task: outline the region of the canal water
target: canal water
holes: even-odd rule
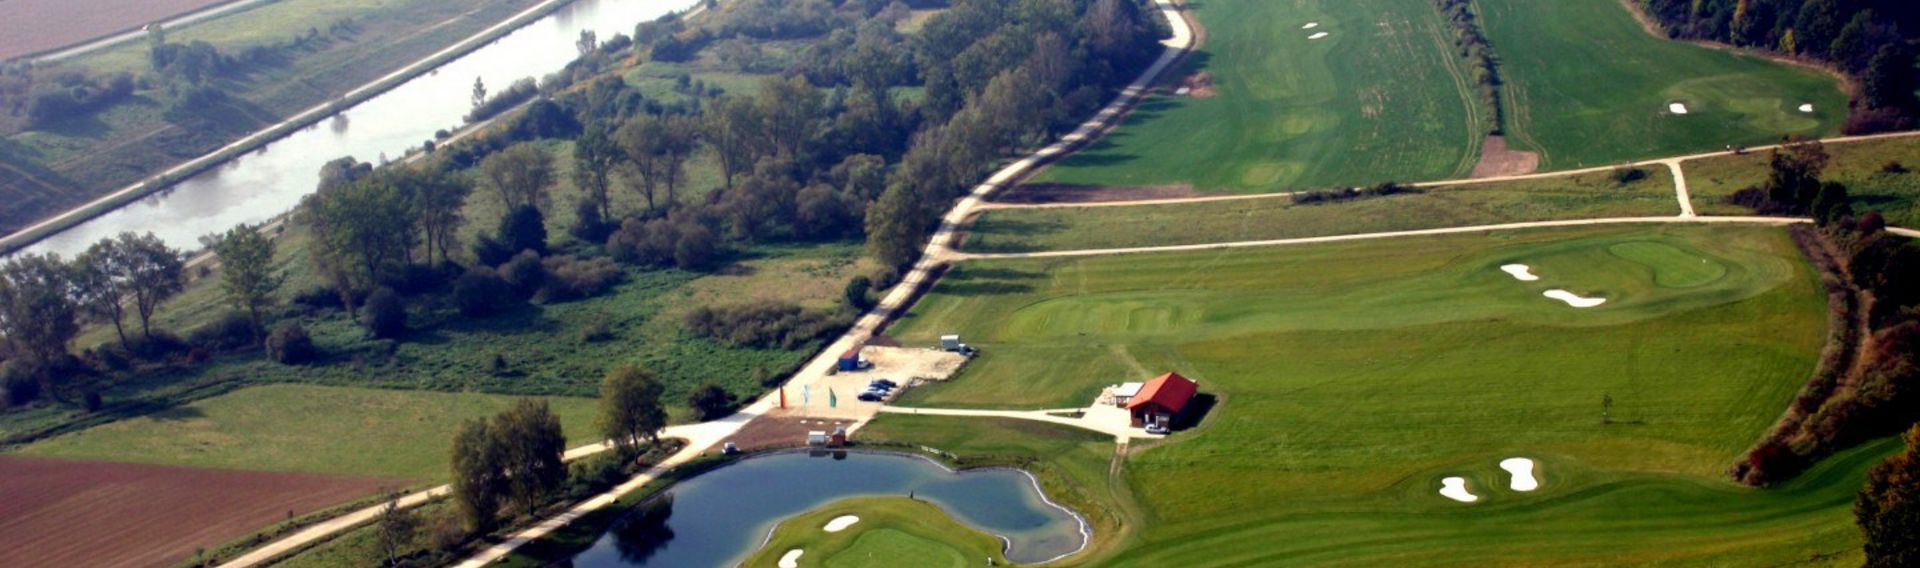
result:
[[[468,54],[312,126],[182,182],[171,188],[44,239],[26,250],[74,255],[99,239],[125,231],[153,232],[177,249],[197,250],[199,237],[245,222],[261,222],[289,210],[317,186],[319,168],[327,162],[347,155],[371,163],[384,154],[395,159],[433,137],[435,130],[456,128],[470,109],[472,86],[477,76],[494,92],[523,77],[540,77],[559,69],[579,55],[575,44],[581,31],[593,30],[603,41],[617,33],[632,34],[635,24],[693,6],[698,0],[579,0]]]
[[[818,453],[790,452],[746,459],[682,482],[630,513],[571,563],[576,568],[647,567],[721,567],[737,565],[756,551],[779,521],[849,497],[876,495],[912,495],[940,506],[963,523],[1005,538],[1010,544],[1008,559],[1021,563],[1041,562],[1078,551],[1087,540],[1083,523],[1077,516],[1043,498],[1031,476],[1017,470],[997,469],[956,472],[923,457],[885,453]]]

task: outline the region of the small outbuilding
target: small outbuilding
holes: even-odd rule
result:
[[[1145,383],[1139,382],[1128,382],[1116,386],[1111,390],[1113,403],[1117,406],[1123,408],[1127,407],[1132,399],[1143,389]]]
[[[870,365],[861,358],[862,348],[857,346],[842,354],[837,362],[837,370],[845,372],[859,371],[866,368]]]
[[[1197,383],[1176,373],[1170,372],[1146,382],[1125,404],[1132,418],[1132,426],[1139,427],[1153,425],[1168,427],[1181,415],[1197,392]]]

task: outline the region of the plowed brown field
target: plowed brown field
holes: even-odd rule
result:
[[[243,537],[272,523],[368,495],[404,482],[373,478],[351,478],[306,474],[239,471],[98,462],[34,459],[0,456],[0,566],[165,566],[190,558],[197,548],[209,548]]]
[[[22,55],[50,50],[141,27],[146,24],[233,0],[0,0],[0,59],[8,59]]]

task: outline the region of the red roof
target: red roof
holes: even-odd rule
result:
[[[1147,382],[1138,393],[1129,402],[1127,407],[1130,411],[1150,404],[1158,405],[1171,413],[1179,413],[1197,391],[1196,383],[1176,373],[1170,372]]]

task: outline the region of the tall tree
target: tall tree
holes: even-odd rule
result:
[[[758,102],[763,120],[763,135],[769,142],[776,155],[798,162],[807,153],[818,123],[824,112],[824,99],[819,91],[800,74],[787,77],[767,79],[762,84]]]
[[[391,176],[381,175],[370,177],[307,197],[302,208],[302,216],[315,235],[316,249],[311,257],[323,274],[335,274],[335,288],[347,298],[353,289],[370,289],[385,281],[397,265],[407,260],[417,237],[412,209]]]
[[[75,301],[89,314],[97,319],[111,322],[122,348],[130,348],[124,325],[125,297],[119,276],[123,271],[125,263],[113,238],[106,238],[94,244],[74,261],[74,270],[71,274]]]
[[[724,97],[709,105],[703,116],[704,136],[712,146],[719,160],[725,185],[729,189],[733,187],[734,179],[739,175],[750,173],[763,152],[766,140],[760,130],[762,119],[759,109],[751,99],[739,97]]]
[[[553,181],[553,166],[551,156],[529,143],[518,143],[482,160],[480,170],[489,183],[499,194],[507,209],[523,206],[539,207],[545,200],[547,188]]]
[[[435,263],[435,251],[439,253],[440,263],[451,262],[450,251],[458,248],[457,231],[463,221],[462,212],[471,188],[456,178],[436,170],[418,170],[410,168],[397,168],[391,174],[418,229],[426,262],[430,265]],[[411,264],[411,252],[403,254]]]
[[[621,149],[614,141],[611,133],[606,126],[597,123],[589,126],[575,143],[573,156],[575,161],[574,175],[575,185],[585,192],[587,200],[596,207],[602,219],[612,219],[609,194],[612,172],[622,159]]]
[[[1905,450],[1873,468],[1854,505],[1856,520],[1865,538],[1866,567],[1900,567],[1920,565],[1920,426],[1914,426],[1905,436],[1907,446]]]
[[[623,364],[610,371],[603,380],[600,393],[600,415],[599,424],[602,435],[623,450],[634,450],[644,440],[648,442],[657,441],[659,431],[666,426],[667,415],[661,402],[663,389],[652,372],[631,364]]]
[[[0,337],[10,345],[10,351],[14,356],[43,369],[39,374],[43,393],[54,393],[54,375],[45,369],[68,356],[67,345],[79,330],[77,318],[79,310],[71,295],[71,269],[58,255],[25,253],[18,255],[0,265]]]
[[[661,131],[662,137],[657,146],[661,158],[657,163],[658,175],[667,192],[667,202],[671,205],[678,203],[677,190],[684,177],[685,164],[699,148],[699,123],[693,118],[681,115],[669,115],[663,121]]]
[[[908,183],[896,183],[887,188],[869,209],[866,220],[868,254],[889,267],[901,267],[912,261],[919,253],[920,244],[926,237],[923,209],[916,191]]]
[[[386,566],[401,566],[400,559],[401,553],[414,539],[420,523],[418,518],[412,510],[399,507],[399,492],[390,495],[382,509],[377,525],[380,547],[386,558]]]
[[[469,531],[485,534],[493,529],[505,483],[504,462],[501,445],[495,442],[488,421],[476,419],[464,422],[456,433],[453,443],[451,466],[452,480],[452,497]]]
[[[151,338],[151,318],[161,303],[182,291],[184,287],[184,257],[181,252],[170,247],[151,232],[142,235],[126,232],[116,237],[116,244],[124,263],[124,293],[132,299],[141,322],[143,336]]]
[[[1898,43],[1890,43],[1881,47],[1869,61],[1861,77],[1862,95],[1870,107],[1899,109],[1911,111],[1920,106],[1915,97],[1916,83],[1915,58],[1913,49]]]
[[[523,512],[532,511],[565,481],[567,470],[564,463],[565,439],[559,420],[544,400],[520,399],[510,408],[496,416],[490,430],[496,441],[502,445],[500,453],[505,472],[507,498]]]
[[[202,244],[214,252],[219,260],[222,279],[222,292],[229,304],[246,312],[256,329],[264,329],[263,310],[271,306],[273,293],[278,290],[285,278],[275,272],[273,264],[274,245],[256,225],[242,224],[229,229],[226,233],[205,239]]]

